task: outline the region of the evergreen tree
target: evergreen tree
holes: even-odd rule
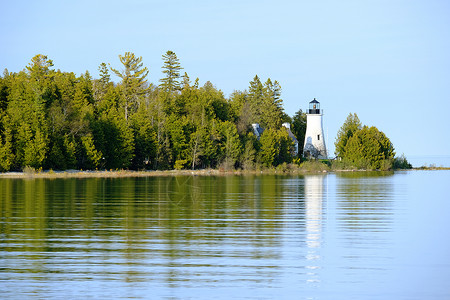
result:
[[[281,87],[277,81],[273,82],[268,78],[264,86],[263,93],[264,93],[263,100],[260,111],[261,117],[260,116],[262,126],[266,128],[280,128],[282,123],[283,115],[283,101],[281,98]]]
[[[306,131],[307,119],[306,113],[304,113],[300,108],[295,114],[293,118],[292,125],[292,132],[297,139],[299,144],[298,145],[298,155],[301,156],[303,152],[303,149]]]
[[[125,55],[119,55],[120,62],[123,64],[124,69],[121,72],[111,67],[111,69],[118,77],[122,79],[121,84],[123,99],[123,107],[125,115],[125,120],[128,121],[129,113],[137,110],[137,105],[139,102],[139,98],[144,95],[148,91],[148,87],[146,77],[149,71],[148,71],[147,67],[143,67],[142,57],[136,57],[134,53],[126,52]]]
[[[260,157],[260,161],[264,166],[269,167],[276,166],[282,163],[286,162],[290,162],[291,158],[291,150],[293,146],[293,143],[288,134],[286,130],[269,128],[265,130],[261,136],[260,140],[261,144]]]
[[[14,163],[10,166],[15,169],[19,169],[25,166],[37,168],[41,168],[45,159],[48,146],[48,129],[45,114],[45,107],[44,102],[39,91],[36,92],[35,83],[30,84],[28,77],[24,72],[20,72],[11,87],[11,92],[9,96],[9,101],[5,117],[3,119],[3,130],[11,134],[12,138],[11,151],[14,156]]]
[[[101,63],[98,69],[99,71],[100,77],[98,80],[94,80],[93,85],[93,93],[94,101],[96,108],[101,103],[111,84],[109,71],[107,66],[106,63]]]
[[[101,115],[94,125],[94,139],[99,142],[98,150],[103,154],[104,162],[99,162],[100,165],[108,169],[125,169],[131,166],[134,155],[134,148],[135,146],[133,132],[132,128],[128,126],[126,121],[114,107]]]
[[[381,132],[375,127],[364,126],[363,128],[355,132],[348,140],[343,158],[353,162],[357,167],[365,169],[388,169],[392,167],[393,161],[395,154],[393,145],[383,132]]]
[[[246,112],[249,117],[250,124],[255,123],[261,123],[261,110],[263,105],[264,99],[264,87],[259,78],[256,74],[254,78],[250,83],[247,100],[248,102],[248,108]]]
[[[227,169],[233,169],[241,153],[242,149],[241,143],[239,137],[236,126],[235,124],[229,121],[227,121],[222,124],[222,132],[224,139],[224,153],[223,166]]]
[[[164,78],[160,79],[161,84],[159,86],[162,92],[166,93],[169,97],[173,92],[181,90],[180,72],[182,68],[179,62],[179,60],[174,52],[169,50],[162,56],[163,62],[162,71],[165,76]]]
[[[259,154],[259,159],[262,164],[267,167],[271,167],[275,164],[275,160],[278,155],[278,153],[280,146],[277,136],[276,130],[270,128],[265,130],[261,136],[260,140],[261,146],[261,150]]]
[[[252,170],[255,168],[256,158],[259,142],[254,134],[250,132],[243,138],[244,144],[245,145],[240,160],[241,167],[245,170]]]
[[[31,63],[25,68],[28,72],[29,76],[29,84],[33,85],[36,96],[40,98],[47,107],[58,97],[56,87],[54,84],[54,77],[55,73],[54,70],[50,69],[53,65],[53,61],[45,55],[39,54],[32,58]]]
[[[13,74],[10,74],[6,68],[3,73],[3,77],[0,77],[0,118],[4,111],[6,111],[8,104],[8,96],[10,92],[11,83],[13,79]]]
[[[335,144],[335,153],[337,157],[345,157],[346,146],[348,141],[350,137],[352,137],[354,133],[361,129],[362,127],[361,123],[356,113],[350,113],[341,127],[338,133]]]
[[[11,129],[9,129],[0,134],[0,171],[9,171],[14,161],[14,155],[12,151],[12,138]]]
[[[156,157],[157,146],[156,133],[155,126],[152,125],[150,111],[145,105],[141,105],[136,113],[132,116],[132,127],[134,135],[135,147],[134,151],[134,155],[132,163],[132,167],[135,169],[151,169],[154,165]]]

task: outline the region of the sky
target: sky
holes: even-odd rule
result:
[[[285,112],[291,116],[300,109],[307,109],[309,101],[316,97],[324,111],[323,123],[329,155],[333,155],[336,135],[349,113],[356,113],[364,125],[375,126],[389,137],[399,155],[404,153],[406,157],[426,155],[450,155],[450,1],[444,0],[333,0],[301,1],[279,0],[176,1],[168,0],[86,1],[44,0],[40,1],[0,0],[0,70],[7,68],[9,72],[18,72],[25,68],[36,54],[44,54],[54,61],[54,69],[79,74],[89,71],[94,78],[98,78],[98,67],[103,62],[120,69],[119,55],[129,51],[143,57],[143,63],[150,71],[148,81],[157,84],[161,76],[162,56],[168,49],[175,52],[182,66],[191,79],[199,78],[200,84],[210,81],[228,97],[234,90],[246,90],[256,74],[264,82],[268,77],[281,83]]]

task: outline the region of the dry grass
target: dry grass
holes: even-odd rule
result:
[[[236,170],[214,169],[192,170],[178,170],[156,171],[134,171],[130,170],[90,171],[71,170],[61,171],[55,171],[51,170],[47,171],[25,170],[22,172],[14,172],[0,173],[0,178],[47,178],[51,179],[60,178],[110,178],[133,177],[171,176],[216,176],[239,175],[289,174],[304,174],[322,172],[332,172],[355,171],[351,169],[335,169],[319,162],[304,164],[300,166],[292,164],[276,168],[249,170]],[[414,170],[450,170],[450,168],[444,167],[433,167],[428,167],[414,168]]]

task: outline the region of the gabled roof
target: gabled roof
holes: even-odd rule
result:
[[[298,143],[298,140],[297,139],[293,134],[289,128],[288,130],[288,134],[290,138],[295,142],[293,143]]]

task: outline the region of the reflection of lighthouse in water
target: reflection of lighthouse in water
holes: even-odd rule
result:
[[[308,282],[319,282],[318,275],[314,270],[319,269],[320,252],[322,227],[322,205],[324,194],[324,183],[325,175],[309,175],[305,177],[305,199],[306,231],[306,244],[308,249],[306,259],[309,262],[307,268],[311,271],[307,274],[309,275]]]

